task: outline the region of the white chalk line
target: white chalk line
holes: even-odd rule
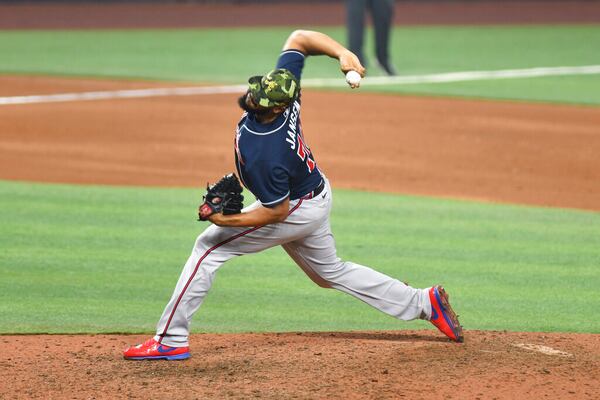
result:
[[[517,343],[512,346],[527,350],[534,351],[544,354],[548,355],[566,357],[572,357],[573,354],[552,348],[547,346],[535,344]]]
[[[247,85],[236,85],[234,86],[215,86],[193,87],[159,88],[104,91],[39,95],[0,97],[0,105],[43,103],[79,101],[83,101],[113,99],[140,98],[174,96],[209,95],[218,94],[239,93],[247,89]]]
[[[381,77],[364,78],[360,85],[369,86],[396,84],[398,85],[432,83],[442,83],[466,81],[525,78],[551,76],[600,74],[600,65],[592,65],[589,66],[538,67],[536,68],[487,71],[469,71],[407,76]],[[344,86],[347,84],[343,80],[335,79],[313,79],[308,82],[315,86]],[[303,86],[306,86],[307,81],[303,81]]]
[[[600,74],[600,65],[582,66],[542,67],[533,68],[486,71],[470,71],[417,75],[386,77],[368,77],[362,80],[361,86],[365,87],[387,85],[398,85],[457,82],[468,81],[525,78],[553,76],[580,75]],[[0,105],[9,105],[43,103],[115,99],[204,95],[240,93],[247,89],[247,85],[228,85],[226,86],[201,86],[139,89],[67,93],[39,95],[15,96],[0,97]],[[348,85],[343,78],[328,78],[326,79],[306,79],[302,81],[302,86],[315,88],[324,87],[343,87]]]

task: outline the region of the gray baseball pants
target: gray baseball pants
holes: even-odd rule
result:
[[[234,257],[258,252],[280,244],[290,256],[316,284],[325,288],[333,288],[349,294],[385,313],[402,320],[431,319],[431,306],[427,289],[416,289],[365,266],[342,260],[337,257],[335,243],[328,218],[332,207],[332,194],[330,186],[326,179],[326,186],[322,193],[311,199],[291,200],[289,216],[284,222],[252,228],[236,228],[211,225],[197,238],[192,253],[184,267],[173,294],[158,323],[155,339],[168,346],[179,347],[188,345],[189,328],[192,317],[200,306],[211,287],[217,270],[224,263]],[[258,202],[248,208],[259,207]]]

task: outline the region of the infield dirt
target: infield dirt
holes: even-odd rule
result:
[[[181,362],[125,362],[120,350],[148,337],[109,335],[85,336],[0,336],[1,399],[46,398],[108,399],[117,398],[218,398],[477,399],[596,399],[600,376],[600,335],[589,334],[506,333],[469,331],[467,327],[465,344],[453,344],[434,331],[192,335],[192,359]],[[338,187],[527,204],[600,210],[599,108],[540,104],[306,91],[303,115],[305,134],[321,167]],[[233,169],[232,143],[235,123],[240,114],[232,94],[5,106],[0,107],[0,179],[127,185],[197,186]],[[165,86],[157,83],[54,78],[0,76],[0,96]]]
[[[378,95],[358,92],[321,92],[308,90],[303,94],[303,130],[320,167],[329,177],[334,187],[548,206],[600,210],[600,134],[600,113],[597,107],[540,104],[516,102]],[[232,144],[236,122],[241,114],[234,95],[213,95],[0,106],[0,177],[4,179],[95,184],[181,186],[198,187],[234,168]],[[162,83],[0,76],[0,96],[141,88],[166,86]]]

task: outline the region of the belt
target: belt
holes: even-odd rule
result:
[[[301,197],[301,199],[311,199],[317,196],[321,193],[322,193],[325,187],[325,183],[323,179],[320,184],[312,191]]]

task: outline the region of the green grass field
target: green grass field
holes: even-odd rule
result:
[[[489,204],[337,190],[332,223],[340,255],[421,287],[440,282],[446,285],[467,329],[593,332],[600,333],[599,317],[600,213]],[[199,190],[107,187],[34,184],[0,181],[0,237],[3,250],[0,254],[0,333],[63,332],[151,332],[169,297],[197,235],[207,224],[194,221]],[[194,331],[228,332],[235,331],[303,331],[429,328],[426,322],[401,323],[338,291],[321,289],[312,283],[280,248],[261,253],[236,259],[220,269],[216,283],[193,323]],[[366,203],[378,205],[377,213],[362,213]]]
[[[259,74],[271,69],[282,44],[292,28],[227,29],[219,29],[96,31],[0,31],[0,73],[35,74],[49,74],[206,82],[243,83],[248,76]],[[392,38],[392,55],[400,73],[406,75],[461,71],[566,66],[600,65],[600,26],[560,26],[421,27],[397,27]],[[426,94],[600,104],[600,75],[577,76],[419,85],[391,85],[371,88],[367,90]],[[333,60],[317,57],[309,60],[305,78],[341,77]],[[344,42],[346,32],[341,28],[317,28]],[[374,66],[370,75],[380,74]]]
[[[370,266],[421,287],[441,282],[447,287],[467,329],[497,329],[539,331],[600,332],[600,214],[584,211],[488,204],[337,190],[332,223],[342,257]],[[195,221],[200,190],[51,185],[0,181],[0,333],[72,332],[152,332],[196,237],[206,225]],[[41,74],[223,83],[241,83],[248,76],[270,69],[290,28],[264,28],[258,29],[87,31],[0,31],[0,73]],[[316,287],[278,248],[234,260],[225,265],[193,325],[194,331],[286,331],[429,328],[425,322],[401,323],[344,294]],[[560,66],[600,65],[600,26],[484,27],[402,27],[395,30],[393,41],[394,61],[402,74]],[[590,104],[600,104],[600,77],[592,75],[436,84],[377,87],[385,92],[496,98]],[[315,57],[308,62],[305,78],[337,77],[335,61]],[[323,31],[343,41],[343,29],[327,28]],[[365,204],[377,204],[377,212],[364,214]]]

